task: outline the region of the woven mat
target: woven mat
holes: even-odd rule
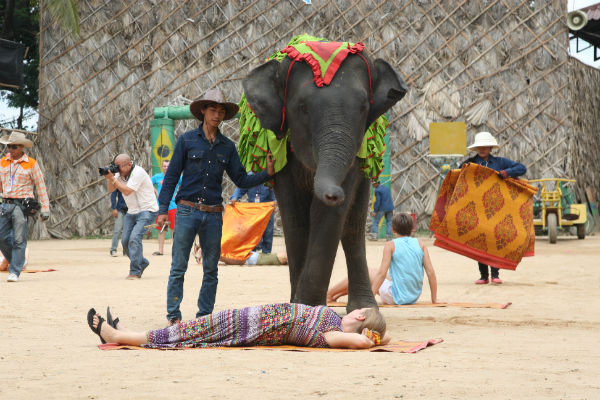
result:
[[[443,307],[471,308],[483,308],[504,309],[511,305],[511,302],[505,303],[468,303],[460,302],[438,303],[420,303],[401,305],[379,304],[379,308],[390,307],[413,308]],[[331,302],[326,305],[329,307],[346,307],[348,303],[342,302]]]
[[[409,353],[415,353],[426,348],[442,342],[442,339],[432,339],[423,341],[392,341],[388,344],[383,346],[377,346],[367,349],[344,349],[322,348],[314,348],[288,345],[276,346],[231,347],[215,347],[159,349],[158,350],[203,350],[208,349],[231,350],[269,350],[286,351],[309,352],[321,351],[332,352],[364,351],[371,352],[386,352]],[[100,350],[120,350],[124,349],[131,350],[156,350],[144,348],[138,346],[122,345],[111,343],[97,345]]]

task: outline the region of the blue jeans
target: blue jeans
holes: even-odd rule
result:
[[[118,210],[117,214],[117,218],[115,219],[113,231],[112,241],[110,250],[112,251],[116,251],[118,246],[118,243],[122,233],[123,229],[124,217],[124,213]]]
[[[5,258],[9,263],[9,273],[13,273],[19,276],[23,268],[25,260],[25,251],[27,244],[28,221],[19,206],[15,204],[8,204],[4,203],[0,205],[0,250]]]
[[[144,269],[149,265],[149,261],[143,257],[143,251],[142,240],[146,230],[145,226],[152,224],[156,218],[156,212],[145,211],[135,214],[127,213],[124,217],[122,239],[123,252],[128,255],[130,262],[130,275],[141,276]]]
[[[378,225],[380,220],[385,216],[386,222],[386,235],[388,240],[393,237],[392,232],[392,226],[391,226],[393,215],[393,211],[378,211],[372,221],[372,235],[377,237],[378,231]]]
[[[269,221],[266,227],[260,242],[255,249],[255,251],[261,251],[264,253],[272,253],[272,248],[274,229],[274,212],[271,216]]]
[[[181,319],[180,305],[183,297],[183,290],[184,276],[187,269],[190,252],[196,235],[198,235],[202,252],[203,272],[203,278],[198,300],[198,311],[195,318],[212,313],[214,306],[218,281],[218,262],[221,251],[222,213],[204,212],[179,203],[175,219],[176,230],[174,236],[172,250],[172,264],[168,281],[167,296],[167,319]]]

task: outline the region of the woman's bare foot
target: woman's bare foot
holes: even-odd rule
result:
[[[101,326],[100,331],[100,336],[108,343],[112,343],[116,342],[115,338],[115,334],[117,331],[113,328],[105,321]],[[93,317],[92,324],[95,329],[98,325],[100,320],[99,319],[99,314],[96,313]]]

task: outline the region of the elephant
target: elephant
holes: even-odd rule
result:
[[[263,127],[273,131],[279,140],[289,131],[287,163],[274,177],[274,189],[280,211],[288,258],[291,289],[290,302],[324,306],[338,246],[341,241],[347,264],[349,282],[347,312],[364,307],[378,307],[371,289],[366,258],[365,230],[370,194],[370,182],[361,169],[357,155],[367,128],[406,94],[407,86],[390,65],[382,59],[372,59],[365,51],[361,56],[351,53],[342,63],[328,86],[317,87],[313,82],[313,71],[306,63],[296,62],[290,67],[290,59],[272,60],[252,70],[242,82],[247,101]]]

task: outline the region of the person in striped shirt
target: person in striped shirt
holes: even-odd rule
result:
[[[24,149],[33,147],[33,142],[27,139],[23,133],[14,131],[10,135],[6,135],[0,138],[0,143],[8,145],[8,154],[0,160],[0,192],[3,200],[0,206],[0,250],[5,258],[9,261],[9,269],[8,282],[17,282],[25,262],[25,252],[27,244],[28,217],[33,215],[26,206],[26,199],[34,199],[34,188],[41,207],[40,217],[44,222],[50,217],[49,201],[43,177],[39,164],[35,160],[24,153]]]

